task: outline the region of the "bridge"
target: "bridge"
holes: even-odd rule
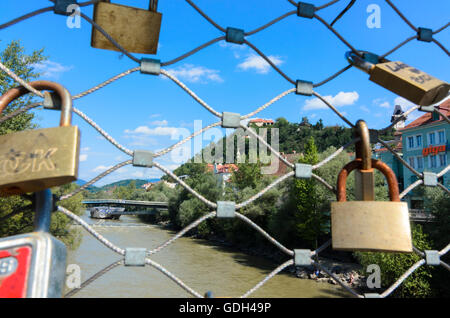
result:
[[[89,207],[100,206],[136,206],[148,208],[159,209],[168,209],[168,202],[150,201],[125,200],[117,199],[91,199],[89,200],[85,200],[81,202]]]

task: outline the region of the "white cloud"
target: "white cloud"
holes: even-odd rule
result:
[[[91,149],[89,147],[86,147],[79,149],[83,152],[88,151]]]
[[[34,64],[32,65],[35,71],[41,73],[43,77],[53,78],[58,79],[62,73],[66,72],[74,68],[72,67],[74,66],[65,66],[59,63],[51,61],[52,60],[48,60],[40,63]]]
[[[197,66],[190,64],[186,64],[176,68],[168,70],[169,73],[175,76],[188,82],[198,83],[217,82],[223,82],[223,80],[219,74],[219,70],[209,69],[205,67],[201,66]]]
[[[414,106],[415,106],[415,104],[409,101],[402,97],[396,97],[394,101],[394,105],[400,105],[404,111],[405,110],[406,110]]]
[[[383,108],[389,108],[391,107],[390,103],[386,101],[387,102],[380,103],[379,106]]]
[[[111,166],[107,166],[101,165],[99,166],[95,167],[97,168],[92,169],[92,172],[100,172],[100,171],[102,172],[107,170],[113,167]]]
[[[159,126],[166,126],[168,125],[168,121],[166,120],[158,120],[151,122],[150,125]]]
[[[363,106],[360,107],[360,109],[366,112],[370,112],[370,111],[367,107],[363,105]]]
[[[174,135],[178,133],[180,128],[172,127],[164,127],[158,126],[160,127],[151,128],[147,126],[140,126],[132,130],[125,129],[125,133],[128,134],[139,134],[149,136],[162,136],[166,135],[170,136]]]
[[[83,162],[87,160],[88,156],[87,154],[81,154],[79,158],[79,161],[82,162]]]
[[[334,96],[329,95],[323,97],[327,102],[336,107],[352,105],[359,99],[359,95],[356,91],[350,92],[340,92]],[[314,99],[309,99],[305,101],[305,106],[304,104],[303,110],[323,109],[327,109],[328,107],[323,101],[318,98],[312,98]]]
[[[269,63],[264,59],[261,56],[251,53],[242,63],[238,64],[238,68],[242,69],[243,71],[252,69],[256,71],[257,73],[264,74],[268,73],[271,67]],[[268,56],[269,60],[274,64],[278,66],[282,64],[283,62],[279,57],[275,56]]]

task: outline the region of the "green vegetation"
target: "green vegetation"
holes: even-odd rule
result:
[[[33,216],[32,197],[28,196],[11,196],[0,198],[0,237],[16,235],[33,231]],[[13,71],[20,77],[26,81],[30,81],[39,77],[39,73],[34,72],[32,65],[46,60],[47,59],[43,54],[43,50],[34,51],[29,55],[25,54],[25,50],[21,45],[19,41],[12,41],[0,54],[0,58],[1,62]],[[53,235],[63,241],[70,248],[75,248],[79,242],[79,237],[76,231],[72,230],[68,231],[69,224],[69,220],[66,216],[59,213],[53,213],[50,231]],[[36,128],[38,126],[33,123],[34,114],[30,112],[25,112],[0,124],[0,135],[4,135],[10,133],[23,130]],[[83,194],[79,194],[61,203],[61,205],[69,209],[77,214],[81,214],[84,210],[81,203]],[[2,115],[10,113],[32,102],[34,98],[30,93],[10,103],[4,111]],[[0,71],[0,90],[3,92],[18,85],[5,73]],[[78,187],[74,184],[70,184],[52,189],[53,193],[59,196],[71,192]]]

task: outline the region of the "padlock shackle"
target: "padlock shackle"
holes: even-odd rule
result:
[[[34,222],[34,232],[49,232],[50,228],[51,217],[51,213],[53,208],[53,200],[52,193],[50,189],[46,189],[35,193],[36,203]]]
[[[394,173],[389,166],[380,160],[372,159],[371,166],[383,173],[386,178],[388,184],[389,194],[390,200],[394,202],[400,202],[399,192],[397,179]],[[346,202],[346,182],[347,178],[351,171],[356,169],[360,169],[362,164],[362,160],[357,158],[346,165],[344,167],[341,171],[338,176],[337,185],[337,200],[340,202]]]
[[[371,162],[372,154],[372,150],[370,144],[370,137],[369,130],[367,124],[364,120],[358,120],[355,126],[355,131],[356,137],[358,137],[361,139],[355,144],[356,154],[356,158],[362,159],[362,170],[370,170],[372,167]]]
[[[70,126],[72,118],[72,98],[70,94],[63,86],[59,84],[54,82],[41,80],[42,81],[37,81],[31,82],[28,84],[37,90],[49,90],[54,92],[60,97],[61,101],[61,113],[60,126]],[[0,98],[0,115],[6,107],[13,101],[18,98],[29,93],[28,89],[22,86],[18,86],[9,90],[4,94]]]
[[[149,10],[155,12],[157,11],[158,1],[159,0],[150,0],[149,3]],[[111,3],[111,1],[109,0],[100,0],[103,2]]]

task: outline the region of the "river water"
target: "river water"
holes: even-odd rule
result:
[[[206,291],[212,291],[215,297],[239,297],[254,286],[279,265],[260,257],[250,256],[225,247],[219,246],[203,240],[182,237],[161,251],[151,256],[152,260],[156,261],[199,293],[203,295]],[[119,266],[113,269],[77,293],[72,297],[137,297],[168,297],[175,298],[192,296],[156,269],[147,265],[143,267],[131,267]],[[83,219],[90,224],[96,224],[95,229],[113,243],[122,248],[131,247],[145,247],[149,249],[155,248],[172,237],[176,233],[162,229],[158,226],[141,223],[137,217],[121,215],[120,220],[101,220],[89,219],[87,212]],[[296,278],[288,272],[278,274],[250,296],[267,298],[286,297],[348,297],[341,287],[322,282]],[[82,228],[82,243],[76,251],[68,251],[68,264],[77,264],[81,270],[81,281],[85,280],[103,268],[122,257],[104,246]]]

